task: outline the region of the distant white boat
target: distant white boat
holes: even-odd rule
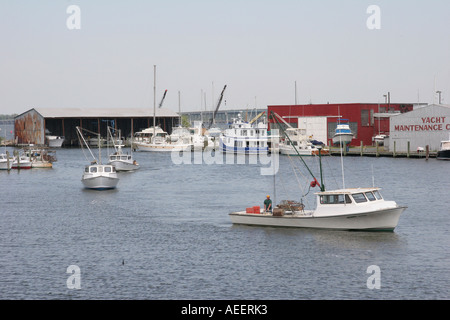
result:
[[[174,142],[170,141],[172,140],[170,136],[167,132],[163,131],[159,126],[155,128],[150,128],[145,130],[150,132],[148,139],[145,138],[140,141],[135,139],[134,143],[133,143],[137,150],[149,152],[160,152],[183,151],[189,151],[192,149],[193,145],[188,136],[180,135],[177,132],[177,136]]]
[[[12,169],[12,164],[14,160],[14,158],[10,156],[9,155],[8,151],[7,153],[4,153],[0,154],[0,170],[8,170]]]
[[[450,160],[450,138],[449,140],[445,140],[441,141],[439,150],[437,153],[436,159],[441,160]]]
[[[226,153],[243,154],[267,154],[269,150],[268,143],[267,124],[261,123],[256,123],[256,121],[244,122],[240,113],[237,118],[233,120],[228,129],[225,129],[219,137],[219,150]]]
[[[389,137],[388,136],[384,134],[377,134],[379,135],[375,135],[372,139],[374,144],[376,145],[383,146],[384,144],[384,140]]]
[[[318,155],[319,150],[313,143],[309,141],[309,138],[306,134],[306,130],[299,128],[288,128],[284,131],[286,132],[286,136],[281,142],[280,140],[279,149],[280,153],[286,155],[292,155],[311,156]],[[330,153],[327,150],[321,149],[322,155]]]
[[[65,137],[63,136],[51,135],[50,130],[49,132],[46,128],[46,136],[48,146],[52,148],[60,148],[65,140]]]
[[[109,160],[108,164],[113,165],[116,169],[116,171],[131,171],[139,169],[140,167],[136,160],[133,158],[132,154],[124,153],[122,147],[124,147],[123,143],[120,137],[120,129],[119,132],[119,139],[117,140],[113,139],[113,135],[111,133],[110,127],[108,127],[108,133],[114,146],[115,152],[109,155]]]
[[[90,133],[95,135],[96,133],[81,128],[77,126],[77,133],[80,140],[80,144],[86,146],[94,160],[91,164],[85,166],[81,181],[85,188],[89,189],[100,190],[115,189],[119,181],[119,178],[117,174],[116,169],[113,165],[108,164],[104,166],[101,162],[101,153],[100,146],[98,146],[99,150],[99,159],[97,160],[90,149],[88,144],[84,138],[81,130],[84,130]],[[100,137],[99,133],[97,137]]]
[[[332,139],[334,145],[346,145],[350,143],[354,136],[354,135],[351,130],[349,124],[349,120],[345,119],[339,119],[338,121],[336,130],[334,135]]]
[[[53,162],[57,161],[56,160],[56,157],[53,152],[50,151],[45,148],[33,148],[29,147],[31,148],[26,148],[24,151],[27,157],[30,159],[32,168],[52,168],[53,166]]]

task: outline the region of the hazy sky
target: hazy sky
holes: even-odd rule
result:
[[[163,106],[178,112],[178,92],[181,92],[181,111],[205,109],[204,95],[208,111],[214,108],[223,86],[228,85],[221,109],[263,108],[269,105],[295,103],[295,82],[297,82],[297,103],[384,102],[383,94],[391,92],[391,102],[437,102],[436,90],[442,90],[442,103],[450,104],[450,0],[411,1],[401,0],[378,1],[348,0],[339,1],[267,0],[212,0],[116,1],[58,0],[48,1],[0,0],[0,113],[21,113],[33,107],[58,107],[105,108],[110,107],[153,108],[153,66],[157,65],[156,86],[156,100],[158,105],[165,89],[169,90]],[[367,12],[370,5],[377,5],[380,10],[379,17]],[[65,12],[73,4],[80,9],[79,19],[70,12]],[[68,29],[67,20],[74,26],[79,20],[81,29]],[[379,24],[380,29],[368,29],[367,21]]]

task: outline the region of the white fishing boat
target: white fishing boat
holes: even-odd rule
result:
[[[301,209],[297,211],[278,208],[274,208],[272,212],[256,212],[246,213],[250,210],[230,213],[231,221],[236,224],[254,225],[280,227],[294,227],[351,230],[393,231],[397,225],[401,214],[407,207],[397,205],[396,201],[387,201],[380,195],[379,188],[358,188],[356,189],[345,189],[317,192],[317,206],[315,210],[307,210]]]
[[[450,138],[449,140],[445,140],[441,141],[439,150],[438,151],[436,157],[436,159],[441,160],[450,160]]]
[[[9,156],[9,153],[8,152],[0,154],[0,170],[8,170],[12,169],[12,164],[14,160],[14,158]]]
[[[334,136],[333,136],[332,140],[334,145],[348,145],[352,140],[354,136],[350,128],[348,119],[339,119],[337,125]]]
[[[108,164],[113,165],[116,169],[116,171],[131,171],[139,169],[140,167],[136,160],[132,157],[132,148],[130,154],[122,152],[124,145],[121,139],[120,134],[120,130],[116,130],[119,132],[119,137],[116,141],[113,136],[111,132],[111,128],[108,126],[108,133],[111,138],[115,152],[109,155],[109,160]]]
[[[51,168],[53,167],[53,163],[54,161],[55,163],[56,159],[55,153],[45,148],[33,148],[29,147],[31,148],[26,148],[24,151],[27,157],[30,159],[32,168]]]
[[[219,138],[219,150],[226,153],[243,154],[267,154],[269,150],[268,143],[269,140],[267,132],[267,124],[261,122],[257,123],[255,119],[254,119],[249,122],[244,122],[240,113],[237,118],[234,118],[228,129],[225,129],[221,134]]]
[[[379,192],[380,188],[375,187],[363,188],[345,188],[334,190],[325,190],[322,179],[322,167],[320,162],[320,170],[321,182],[319,183],[307,166],[303,160],[303,162],[314,179],[309,186],[313,187],[320,186],[320,192],[316,192],[316,208],[312,210],[305,209],[302,200],[298,206],[285,206],[278,205],[270,212],[264,212],[258,207],[254,207],[248,208],[244,211],[233,212],[229,214],[231,219],[232,223],[250,225],[280,227],[293,227],[348,230],[361,230],[392,231],[397,227],[401,213],[407,208],[404,206],[400,206],[394,201],[388,201],[383,198]],[[319,152],[319,162],[322,156]]]
[[[76,127],[80,142],[81,146],[86,145],[86,146],[94,160],[90,164],[85,166],[81,181],[86,189],[102,190],[113,189],[118,185],[119,179],[116,170],[114,166],[109,164],[105,165],[101,164],[101,151],[99,145],[99,159],[97,160],[90,149],[88,144],[84,138],[81,130],[85,130],[92,134],[96,134],[80,127]]]

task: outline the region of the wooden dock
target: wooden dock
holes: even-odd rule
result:
[[[437,152],[433,152],[429,151],[428,145],[423,151],[412,151],[410,150],[406,152],[394,152],[386,150],[383,146],[362,146],[358,147],[349,147],[346,151],[345,147],[342,151],[342,156],[355,156],[378,157],[382,157],[405,158],[422,158],[420,159],[436,158]],[[329,147],[330,155],[335,156],[341,156],[341,149],[338,147]]]

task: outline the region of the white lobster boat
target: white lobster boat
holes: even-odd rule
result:
[[[98,190],[102,190],[115,189],[119,181],[119,178],[117,174],[116,169],[112,164],[103,165],[101,162],[101,151],[99,145],[99,160],[97,160],[90,149],[88,144],[84,138],[81,129],[91,133],[95,135],[96,133],[81,128],[77,126],[77,133],[79,137],[81,145],[85,144],[94,160],[90,164],[85,166],[83,174],[81,180],[85,188],[90,189]],[[99,139],[100,137],[99,133],[98,135]]]
[[[119,180],[115,167],[112,165],[105,165],[95,163],[85,166],[85,170],[82,177],[82,182],[85,188],[89,189],[100,190],[114,189],[117,185]]]
[[[320,186],[320,192],[316,192],[317,202],[315,210],[305,210],[302,202],[295,206],[291,205],[286,206],[281,204],[273,208],[273,212],[263,212],[259,207],[247,208],[245,211],[233,212],[229,214],[232,223],[250,225],[280,227],[292,227],[349,230],[392,231],[396,228],[399,221],[400,216],[406,208],[405,206],[400,206],[394,201],[388,201],[383,198],[379,192],[380,188],[375,187],[367,188],[346,188],[326,191],[322,180],[321,149],[319,146],[319,154],[321,183],[318,182],[304,161],[302,161],[314,179],[311,183],[310,187]]]
[[[320,192],[316,193],[317,197],[317,206],[315,210],[297,210],[299,211],[280,209],[274,208],[273,213],[269,212],[249,213],[245,211],[230,213],[231,221],[236,224],[282,227],[294,227],[351,230],[393,231],[397,225],[401,214],[407,207],[397,205],[395,201],[387,201],[380,195],[379,188],[358,188],[356,189],[344,189]]]

